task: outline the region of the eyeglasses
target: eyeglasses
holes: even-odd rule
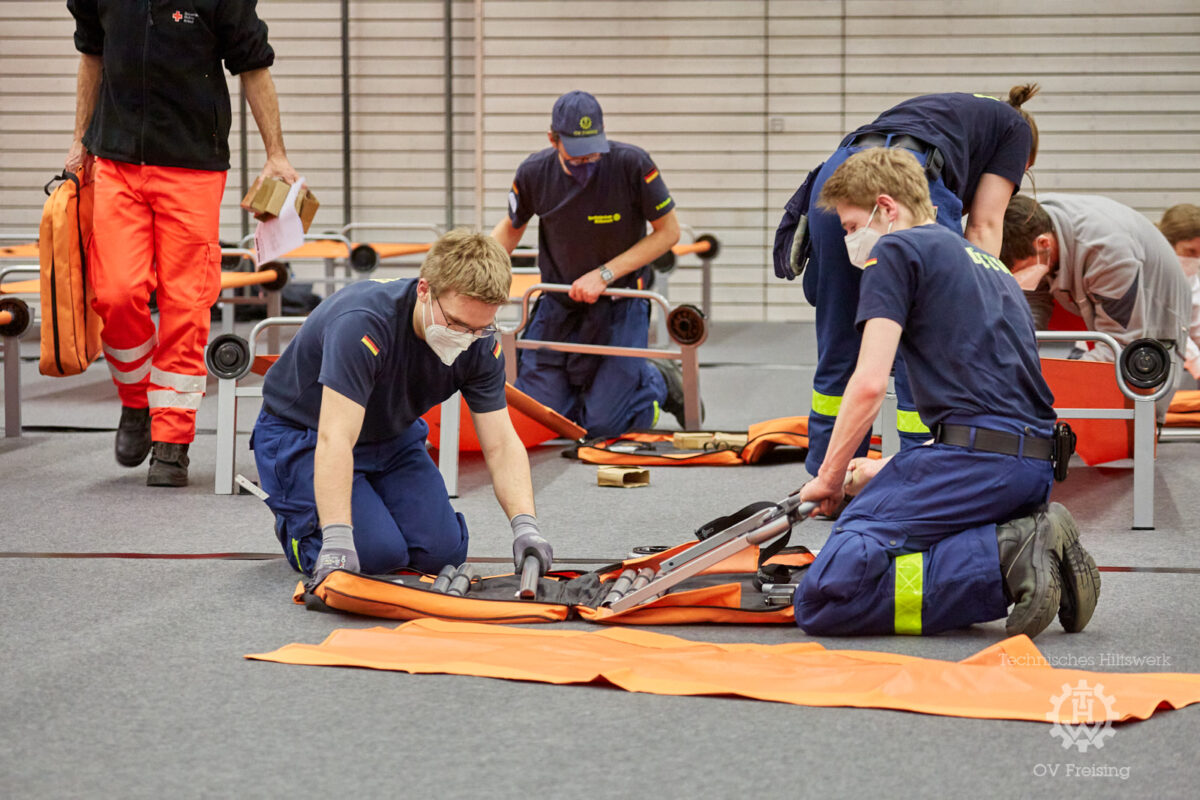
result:
[[[493,324],[480,328],[473,328],[450,316],[440,304],[440,300],[435,293],[434,299],[441,311],[442,315],[446,321],[446,328],[453,332],[469,334],[476,339],[486,338],[499,332],[499,327]]]
[[[581,166],[599,161],[602,154],[598,153],[594,153],[585,156],[574,158],[563,155],[564,160],[568,166]]]

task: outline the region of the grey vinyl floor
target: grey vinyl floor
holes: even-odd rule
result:
[[[1200,707],[1164,712],[1145,722],[1121,725],[1099,750],[1066,751],[1045,724],[957,719],[869,709],[807,708],[720,697],[664,697],[600,688],[259,663],[241,657],[295,642],[317,643],[336,627],[370,627],[379,621],[310,612],[289,602],[296,575],[277,556],[253,560],[28,557],[37,553],[275,553],[270,514],[256,498],[213,495],[215,398],[201,408],[190,488],[148,489],[144,469],[119,468],[110,456],[118,406],[102,364],[76,379],[41,379],[28,342],[22,367],[24,436],[0,441],[0,731],[0,795],[13,798],[172,797],[636,797],[1087,796],[1197,797]],[[1200,672],[1200,595],[1198,444],[1160,444],[1156,473],[1156,530],[1131,531],[1131,472],[1078,466],[1055,494],[1079,519],[1085,543],[1101,565],[1159,570],[1104,573],[1103,599],[1087,631],[1069,636],[1054,626],[1035,641],[1053,663],[1135,672],[1147,658],[1155,671]],[[621,558],[634,545],[683,542],[698,524],[752,501],[779,499],[807,478],[796,464],[730,469],[653,469],[648,489],[600,489],[592,467],[569,461],[548,445],[531,451],[540,520],[564,566],[574,559]],[[736,430],[770,417],[805,413],[815,349],[810,324],[718,324],[702,350],[702,386],[710,427]],[[492,495],[481,458],[465,456],[457,507],[470,521],[472,557],[502,557],[508,552],[509,529]],[[825,647],[880,650],[953,660],[966,657],[1005,636],[999,622],[939,636],[823,639]],[[798,629],[779,626],[689,626],[658,630],[698,641],[781,643],[806,639]],[[828,534],[828,523],[812,520],[797,527],[793,539],[816,549]],[[253,463],[240,436],[238,470],[254,477]],[[239,415],[243,430],[254,420],[250,402]]]

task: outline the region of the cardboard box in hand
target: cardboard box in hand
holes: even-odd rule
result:
[[[274,178],[265,178],[256,190],[252,187],[242,201],[243,207],[247,207],[258,220],[265,220],[278,216],[291,186],[284,181]],[[314,194],[305,186],[299,190],[295,203],[297,212],[301,220],[304,232],[308,232],[312,221],[319,206],[319,202]]]

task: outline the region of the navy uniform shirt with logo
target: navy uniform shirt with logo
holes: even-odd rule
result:
[[[646,224],[666,215],[676,205],[649,154],[635,146],[609,140],[609,153],[602,155],[593,175],[584,187],[564,171],[555,148],[548,148],[530,156],[519,166],[509,197],[509,218],[515,228],[523,228],[535,214],[540,219],[538,239],[539,266],[543,279],[549,282],[570,284],[581,276],[629,249],[646,235]],[[649,267],[644,267],[616,281],[613,285],[637,288],[640,277],[645,285]]]
[[[1040,436],[1049,436],[1056,417],[1051,407],[1053,398],[1041,374],[1032,315],[1017,284],[1002,262],[936,225],[924,225],[883,236],[873,249],[863,273],[857,315],[859,330],[874,317],[891,319],[904,328],[899,347],[912,378],[913,396],[922,419],[930,426],[956,415],[993,415],[1034,427]]]
[[[320,412],[322,387],[327,386],[366,408],[359,443],[379,442],[402,435],[422,414],[460,390],[473,413],[484,413],[505,408],[503,357],[492,337],[477,340],[449,366],[445,366],[424,340],[417,337],[412,321],[417,283],[415,279],[388,281],[363,281],[346,286],[317,307],[268,373],[263,388],[264,404],[271,414],[295,425],[317,429]]]
[[[1032,131],[1019,112],[1007,103],[986,95],[962,93],[945,93],[913,97],[884,112],[875,120],[847,136],[841,146],[846,146],[863,133],[907,134],[937,148],[944,159],[941,178],[946,187],[962,201],[962,208],[969,210],[982,175],[986,173],[999,175],[1020,187],[1032,145]]]

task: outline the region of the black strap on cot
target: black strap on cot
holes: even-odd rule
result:
[[[790,582],[791,575],[797,571],[796,567],[788,565],[764,565],[769,559],[783,551],[790,539],[790,530],[778,537],[769,545],[760,549],[758,563],[758,572],[755,583],[758,587],[765,582]],[[759,501],[748,505],[731,514],[713,519],[696,530],[695,534],[698,540],[704,540],[764,510],[779,507],[775,502]],[[788,548],[789,553],[800,553],[809,552],[805,547]]]

